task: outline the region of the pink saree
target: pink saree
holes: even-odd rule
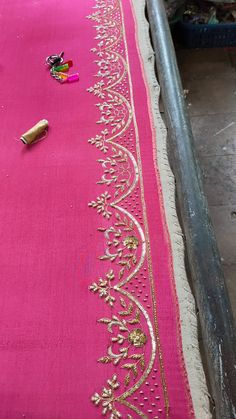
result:
[[[0,338],[0,419],[55,419],[118,418],[189,419],[194,415],[182,350],[179,312],[172,263],[172,254],[162,198],[162,187],[157,166],[153,124],[149,108],[149,95],[137,42],[135,22],[131,0],[1,0],[1,87],[0,102],[1,122],[0,143],[1,147],[0,160],[1,187],[0,296],[1,329]],[[44,62],[47,55],[65,51],[65,60],[72,59],[80,74],[80,82],[62,85],[51,78]],[[49,121],[49,132],[46,139],[28,147],[17,141],[22,133],[44,117]]]

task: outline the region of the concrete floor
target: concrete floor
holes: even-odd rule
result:
[[[177,56],[184,89],[189,91],[186,98],[190,115],[196,148],[203,174],[205,192],[207,197],[211,216],[222,260],[223,267],[233,310],[236,320],[236,50],[218,49],[207,49],[203,50],[177,50]]]

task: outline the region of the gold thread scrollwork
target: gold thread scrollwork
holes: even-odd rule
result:
[[[107,382],[101,393],[95,393],[92,398],[92,402],[97,406],[101,406],[103,415],[110,415],[110,419],[117,419],[122,417],[122,411],[116,407],[118,403],[129,408],[141,417],[146,418],[146,415],[135,406],[128,402],[127,398],[137,391],[147,378],[152,370],[156,353],[156,343],[152,324],[148,314],[138,300],[122,287],[126,284],[136,275],[144,262],[146,251],[146,245],[144,233],[136,218],[122,207],[117,205],[130,195],[137,184],[139,177],[138,165],[134,156],[129,150],[119,143],[119,139],[126,132],[133,120],[133,112],[128,92],[121,94],[121,82],[125,80],[128,67],[126,61],[122,55],[122,47],[124,30],[122,20],[121,4],[120,0],[96,0],[95,12],[87,18],[95,22],[97,46],[91,50],[97,57],[96,63],[98,67],[96,83],[87,90],[100,100],[96,105],[100,113],[100,118],[96,123],[102,127],[101,133],[89,139],[89,143],[105,154],[104,158],[97,160],[102,167],[104,172],[97,184],[108,189],[88,204],[107,220],[110,220],[110,226],[97,228],[104,234],[106,246],[104,254],[99,257],[100,261],[105,262],[110,266],[107,274],[101,276],[89,286],[90,291],[98,296],[111,308],[112,312],[110,316],[99,319],[98,323],[105,325],[110,336],[107,352],[97,360],[100,364],[113,365],[117,372]],[[127,414],[126,419],[132,419],[131,415]]]

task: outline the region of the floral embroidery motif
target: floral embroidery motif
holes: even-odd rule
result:
[[[139,243],[138,239],[134,236],[127,236],[124,240],[123,242],[125,246],[129,249],[137,249],[137,248],[139,244]]]
[[[123,150],[119,150],[114,147],[112,147],[113,154],[105,159],[99,159],[98,162],[101,163],[104,170],[104,174],[99,182],[96,183],[101,184],[105,184],[109,187],[113,182],[116,190],[114,195],[115,197],[119,196],[127,190],[130,186],[130,182],[132,174],[132,171],[128,156]]]
[[[111,295],[111,291],[113,288],[111,285],[111,281],[113,281],[115,277],[112,269],[110,272],[106,274],[106,278],[105,279],[101,278],[98,280],[98,283],[94,282],[89,288],[92,292],[97,293],[99,294],[100,298],[104,298],[105,302],[109,304],[111,307],[113,306],[115,301],[116,301],[115,297]]]
[[[99,66],[99,70],[96,76],[102,80],[102,85],[110,88],[114,87],[118,83],[125,77],[127,70],[126,65],[121,55],[113,51],[111,52],[107,51],[103,54],[103,58],[95,61],[98,66]],[[96,53],[96,48],[91,51]],[[91,92],[91,88],[87,91]]]
[[[107,193],[109,192],[106,192],[102,194],[101,195],[99,198],[98,196],[96,201],[92,201],[88,204],[89,206],[97,209],[98,214],[102,213],[101,214],[106,218],[109,219],[112,214],[108,209],[108,200],[112,197]]]
[[[103,255],[98,258],[102,261],[109,261],[115,264],[118,269],[117,278],[126,282],[139,270],[143,263],[146,246],[143,233],[138,224],[136,224],[134,219],[129,219],[128,215],[122,216],[118,213],[115,214],[116,221],[109,227],[99,227],[97,230],[104,233],[106,247]],[[125,273],[129,273],[129,276],[125,280]]]
[[[102,414],[113,419],[122,418],[133,419],[130,414],[123,415],[122,404],[143,418],[147,417],[138,407],[129,402],[128,398],[142,386],[152,371],[156,354],[156,342],[152,325],[149,315],[140,302],[123,286],[131,281],[139,271],[144,263],[146,255],[146,244],[143,230],[137,218],[121,205],[128,196],[133,192],[139,181],[139,171],[135,156],[128,148],[127,144],[120,144],[120,140],[131,127],[133,123],[133,111],[128,82],[129,75],[125,47],[121,0],[96,0],[95,12],[87,17],[95,23],[97,46],[90,51],[97,56],[96,62],[98,69],[96,76],[97,82],[87,90],[97,98],[96,106],[100,116],[96,123],[103,128],[96,136],[87,140],[105,155],[98,162],[104,171],[97,184],[108,189],[89,203],[89,207],[93,208],[109,222],[109,226],[98,227],[98,231],[104,234],[105,248],[104,253],[99,256],[100,261],[108,266],[107,273],[102,275],[91,284],[89,288],[92,293],[99,296],[112,310],[111,316],[98,319],[98,323],[106,327],[109,335],[109,341],[106,352],[97,361],[102,364],[116,368],[116,374],[107,382],[108,386],[103,388],[101,394],[95,393],[92,398],[94,405],[102,407]]]
[[[102,392],[100,396],[97,392],[91,398],[93,403],[97,406],[101,404],[103,408],[102,413],[104,415],[105,415],[109,412],[111,414],[110,417],[112,419],[117,419],[122,417],[120,413],[115,407],[115,403],[116,399],[115,392],[120,386],[117,380],[117,376],[113,374],[113,377],[109,380],[107,380],[108,387],[104,387]]]
[[[144,346],[147,340],[147,338],[143,331],[140,329],[134,329],[129,335],[129,342],[135,346],[137,347],[141,347]]]
[[[101,132],[101,135],[96,135],[95,137],[88,140],[91,144],[96,146],[99,149],[105,153],[107,153],[108,149],[108,145],[106,145],[106,141],[105,138],[108,134],[108,130],[106,129]]]
[[[140,324],[141,313],[138,308],[134,314],[134,305],[131,301],[127,307],[126,301],[122,298],[120,298],[120,304],[123,310],[119,311],[117,315],[114,315],[110,318],[103,318],[97,321],[106,325],[107,324],[108,332],[112,334],[115,332],[115,336],[111,337],[111,344],[108,348],[107,355],[102,357],[98,361],[105,364],[112,363],[115,365],[122,364],[120,368],[127,370],[128,372],[124,379],[125,386],[129,386],[131,379],[131,373],[134,379],[138,377],[139,369],[142,373],[145,369],[145,355],[141,352],[133,352],[133,348],[137,349],[143,347],[147,341],[147,337],[141,329],[133,328],[135,325]],[[133,353],[130,353],[131,349]],[[118,349],[113,349],[114,347]]]

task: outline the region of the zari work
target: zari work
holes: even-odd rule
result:
[[[156,287],[152,264],[152,260],[149,237],[149,228],[145,203],[139,130],[136,118],[133,94],[132,76],[129,64],[129,57],[124,19],[124,13],[121,0],[97,0],[92,14],[88,16],[96,30],[96,46],[90,51],[95,55],[98,68],[96,83],[87,90],[97,98],[96,105],[100,112],[100,119],[96,122],[101,128],[96,136],[89,139],[89,143],[96,146],[102,152],[102,158],[98,159],[104,172],[97,184],[103,187],[102,194],[89,203],[107,222],[97,229],[104,235],[104,254],[99,257],[101,262],[106,262],[107,273],[91,284],[90,290],[111,307],[110,317],[103,317],[97,321],[108,330],[107,352],[97,361],[103,365],[111,364],[115,367],[104,388],[92,395],[92,402],[101,409],[103,415],[109,415],[113,419],[123,417],[125,407],[131,409],[126,418],[132,418],[134,414],[146,418],[170,417],[170,404],[158,328],[158,321],[156,295]],[[192,417],[191,403],[189,398],[188,415]]]
[[[0,0],[1,34],[0,40],[1,62],[0,203],[1,226],[0,255],[0,308],[1,312],[0,355],[0,419],[85,419],[89,418],[128,419],[189,419],[194,417],[206,419],[193,396],[198,388],[199,359],[186,357],[186,332],[181,314],[182,304],[176,291],[174,248],[164,197],[172,179],[163,184],[157,144],[161,135],[154,123],[152,101],[138,33],[146,36],[137,21],[134,7],[144,4],[143,0],[16,0]],[[44,58],[62,51],[72,58],[79,70],[79,83],[56,83],[48,74]],[[46,139],[28,146],[19,141],[20,135],[43,118],[50,122]],[[190,345],[198,347],[188,326]],[[187,323],[195,321],[193,305]],[[171,199],[168,206],[175,207]]]

